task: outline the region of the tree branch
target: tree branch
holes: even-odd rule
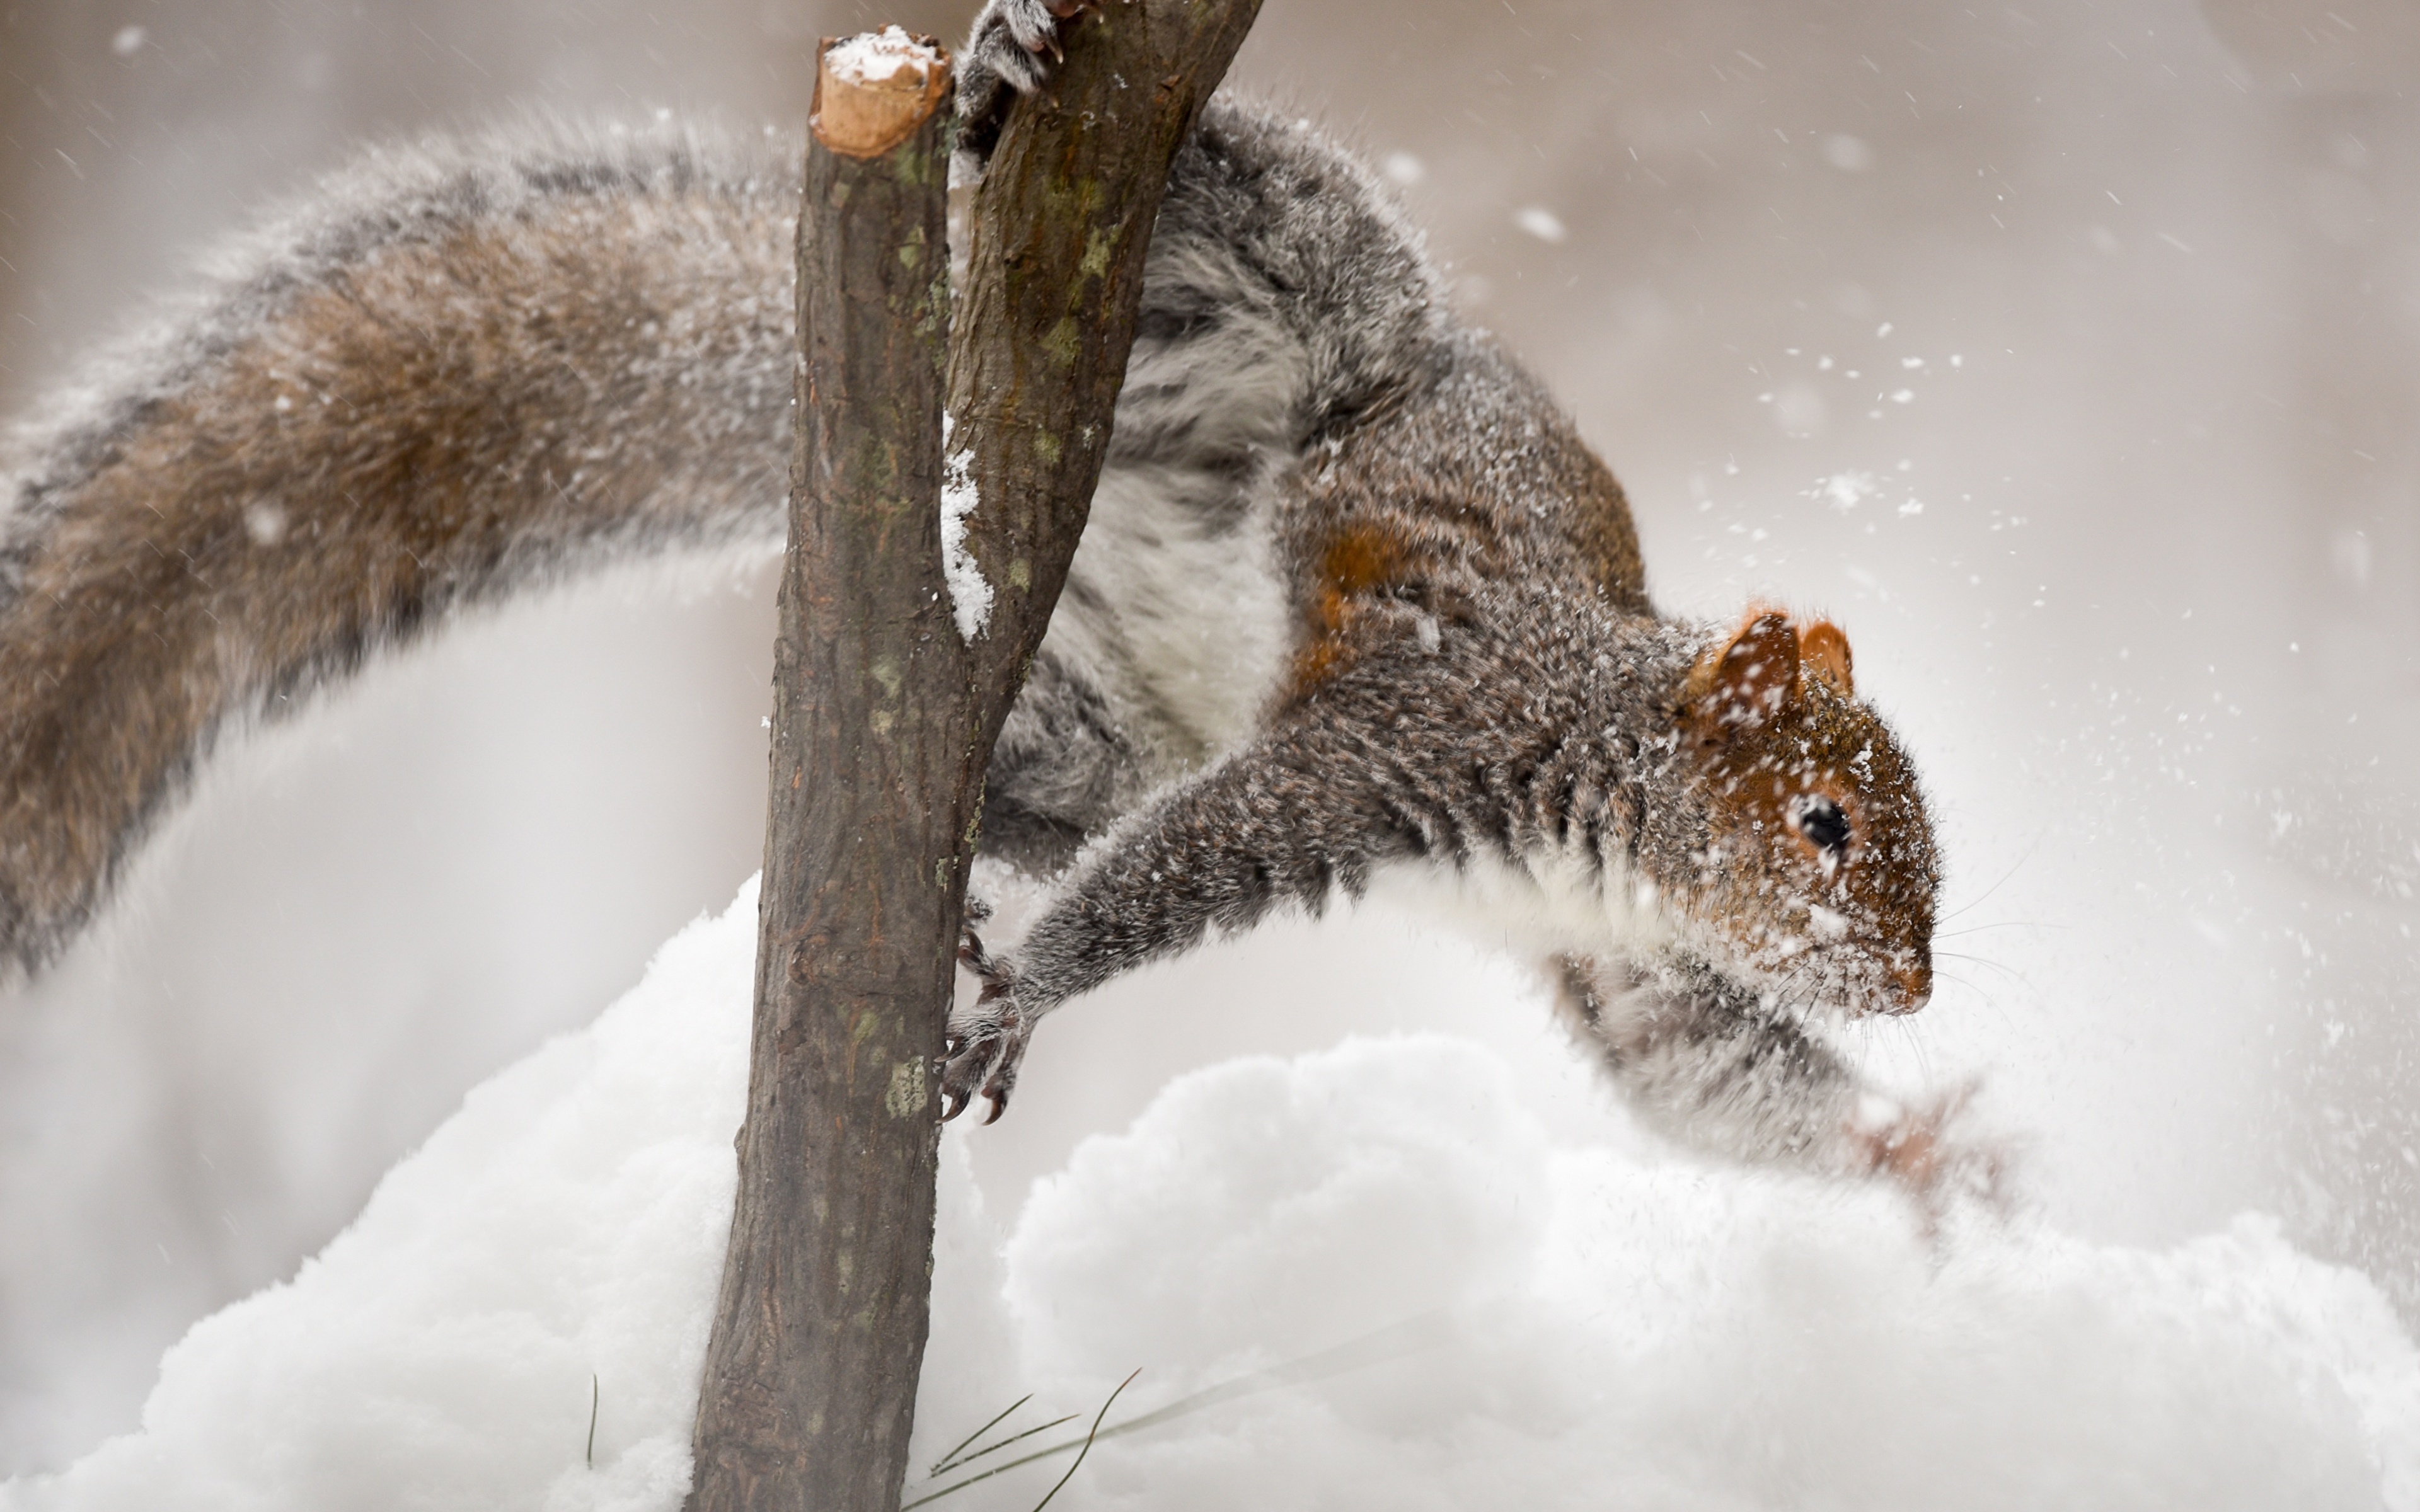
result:
[[[1014,105],[974,204],[970,279],[951,323],[942,228],[947,91],[927,73],[895,75],[864,37],[825,47],[799,232],[799,436],[776,654],[774,736],[748,1116],[738,1140],[739,1187],[695,1432],[692,1509],[896,1512],[927,1321],[941,1049],[985,770],[1066,576],[1104,458],[1140,303],[1144,253],[1175,153],[1255,16],[1259,0],[1109,0],[1071,25],[1050,95]],[[941,557],[943,341],[954,456],[977,500],[953,500],[974,566],[945,574]]]
[[[948,311],[945,195],[948,148],[947,55],[931,47],[923,75],[885,88],[888,62],[852,69],[868,39],[826,44],[798,239],[798,327],[801,345],[788,554],[779,597],[770,788],[748,1114],[737,1143],[740,1182],[695,1432],[694,1510],[893,1512],[898,1503],[926,1322],[939,1118],[935,1058],[940,1053],[962,904],[970,711],[968,656],[941,595],[939,530],[941,397]]]
[[[953,468],[964,465],[981,492],[968,541],[992,594],[988,624],[975,646],[978,687],[1008,695],[985,703],[980,739],[985,758],[1056,604],[1109,448],[1111,414],[1134,336],[1148,243],[1174,156],[1252,24],[1261,0],[1105,0],[1063,27],[1064,58],[1044,92],[1013,107],[974,199],[967,286],[958,292],[948,386]]]

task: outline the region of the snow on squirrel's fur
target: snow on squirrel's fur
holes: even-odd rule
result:
[[[1243,1058],[1179,1077],[1124,1134],[1092,1138],[1034,1191],[999,1249],[967,1177],[963,1130],[947,1142],[934,1336],[918,1422],[918,1467],[1027,1389],[1050,1414],[1089,1410],[1130,1369],[1145,1370],[1111,1421],[1229,1378],[1425,1318],[1421,1346],[1100,1443],[1060,1500],[1068,1507],[1767,1507],[2420,1508],[2420,1355],[2366,1278],[2300,1256],[2258,1217],[2164,1252],[2099,1245],[2031,1226],[1969,1227],[1936,1259],[1889,1193],[1554,1144],[1493,1052],[1438,1035],[1346,1042],[1296,1059]],[[293,1278],[205,1319],[165,1356],[139,1431],[107,1442],[62,1473],[0,1486],[0,1509],[676,1508],[687,1487],[691,1414],[735,1187],[731,1136],[743,1109],[756,903],[752,884],[725,915],[676,936],[621,1003],[473,1091],[457,1116],[386,1177],[357,1221]]]

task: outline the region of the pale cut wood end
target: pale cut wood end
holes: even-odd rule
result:
[[[881,156],[906,141],[930,118],[949,94],[952,78],[951,56],[935,38],[908,33],[896,25],[846,38],[823,39],[810,128],[817,141],[835,153],[861,159]]]

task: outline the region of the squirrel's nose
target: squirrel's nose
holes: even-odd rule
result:
[[[1920,948],[1913,964],[1894,967],[1890,974],[1897,999],[1888,1011],[1895,1014],[1914,1013],[1929,1003],[1932,983],[1932,972],[1929,949]]]

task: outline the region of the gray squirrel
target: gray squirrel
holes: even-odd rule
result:
[[[1178,154],[1149,254],[1140,322],[1087,534],[989,773],[981,850],[1060,881],[1025,937],[995,952],[970,928],[961,956],[984,985],[952,1026],[941,1083],[951,1116],[981,1095],[1000,1116],[1037,1022],[1114,975],[1289,905],[1315,911],[1389,868],[1433,877],[1450,914],[1519,944],[1549,972],[1575,1028],[1650,1121],[1702,1149],[1838,1174],[1885,1173],[1928,1197],[1994,1184],[1997,1157],[1952,1131],[1958,1098],[1905,1106],[1873,1093],[1805,1026],[1813,1014],[1909,1013],[1927,1002],[1939,867],[1917,779],[1890,730],[1856,694],[1841,632],[1760,608],[1728,627],[1680,622],[1654,610],[1621,489],[1531,378],[1454,316],[1416,235],[1365,169],[1313,130],[1219,96]],[[37,969],[88,918],[223,728],[268,716],[451,612],[632,555],[780,539],[788,446],[796,165],[785,144],[690,125],[606,131],[535,120],[506,131],[373,149],[222,253],[216,271],[15,431],[0,453],[0,955]],[[987,0],[958,64],[962,148],[976,172],[1007,101],[1040,85],[1068,4]]]

